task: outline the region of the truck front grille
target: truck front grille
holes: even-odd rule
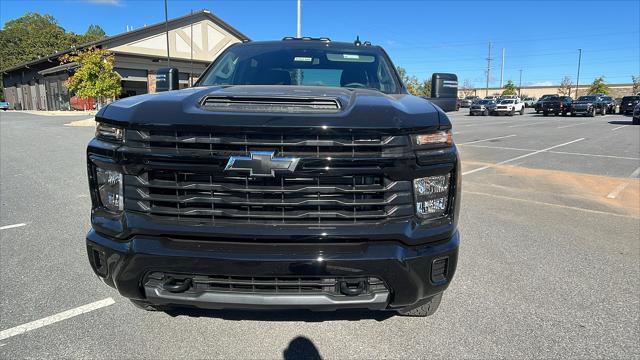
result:
[[[127,209],[145,213],[158,218],[207,222],[215,223],[220,222],[280,224],[313,224],[377,223],[392,218],[413,215],[411,184],[407,181],[390,181],[380,176],[370,175],[344,176],[287,176],[270,178],[242,176],[230,177],[208,173],[200,173],[163,170],[154,170],[138,176],[125,175],[125,203]]]

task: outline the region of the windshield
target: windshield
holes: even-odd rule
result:
[[[478,97],[472,96],[468,96],[464,99],[467,100],[474,100]]]
[[[198,85],[202,86],[217,85],[283,85],[306,86],[322,86],[375,89],[385,93],[398,93],[398,86],[390,65],[382,54],[374,49],[336,49],[328,48],[239,45],[231,48],[211,67],[207,71]]]
[[[631,101],[640,100],[640,96],[627,96],[622,98],[622,101]]]
[[[503,100],[499,103],[502,104],[512,104],[516,101],[514,100]]]
[[[594,96],[580,96],[578,100],[581,101],[595,101],[596,99],[596,97]]]
[[[491,100],[482,100],[478,102],[478,104],[483,105],[491,104],[494,102]]]

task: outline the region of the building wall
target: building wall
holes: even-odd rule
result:
[[[558,94],[558,86],[541,86],[539,87],[522,87],[521,92],[522,95],[531,96],[538,98],[545,94]],[[608,85],[611,97],[616,98],[629,95],[633,95],[633,88],[632,84],[614,84]],[[479,88],[472,91],[471,95],[483,97],[487,95],[485,88]],[[488,88],[488,95],[500,95],[504,89],[502,88]],[[586,95],[589,85],[581,85],[578,90],[578,96]],[[458,94],[459,97],[464,97],[465,95],[463,91],[459,89]],[[571,96],[575,99],[575,85],[572,89]]]

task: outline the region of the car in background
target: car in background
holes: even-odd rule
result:
[[[488,95],[490,96],[486,96],[485,95],[484,100],[490,100],[496,102],[498,101],[498,96],[494,95]]]
[[[525,107],[533,107],[535,104],[537,99],[535,98],[537,97],[526,97],[523,101]]]
[[[518,113],[523,116],[524,112],[524,103],[520,101],[517,97],[516,99],[506,99],[499,102],[494,109],[493,113],[497,115],[506,114],[512,116]]]
[[[634,107],[633,112],[632,124],[635,125],[640,125],[640,103],[639,103]]]
[[[566,116],[571,110],[573,99],[568,96],[554,96],[546,99],[542,105],[543,116],[548,116],[549,114],[553,114],[556,116],[562,114],[562,116]]]
[[[9,103],[5,101],[0,101],[0,109],[4,111],[7,111],[9,108]]]
[[[470,108],[472,104],[481,99],[477,96],[466,96],[461,102],[461,107],[464,108]]]
[[[636,106],[639,102],[640,104],[640,96],[626,96],[621,99],[621,102],[619,108],[619,114],[625,115],[629,113],[633,113],[635,105]]]
[[[616,105],[615,101],[612,97],[604,95],[603,96],[602,94],[601,99],[604,105],[605,114],[615,114],[616,112]]]
[[[476,115],[482,115],[487,116],[493,113],[496,106],[496,102],[492,100],[484,99],[476,102],[477,103],[472,104],[470,108],[469,115],[473,116]]]
[[[456,111],[458,111],[461,107],[461,103],[462,99],[458,98],[456,102]]]
[[[539,98],[538,101],[535,103],[534,107],[537,114],[541,112],[542,110],[542,105],[545,100],[551,97],[558,96],[560,95],[556,94],[546,94]]]
[[[581,96],[573,102],[572,107],[571,116],[579,115],[580,114],[593,117],[598,113],[605,115],[607,107],[607,105],[603,102],[601,97],[597,95],[584,95],[586,96]]]

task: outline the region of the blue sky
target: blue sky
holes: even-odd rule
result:
[[[432,72],[455,72],[462,83],[466,78],[478,86],[484,86],[489,40],[493,42],[492,86],[499,84],[501,49],[506,49],[504,78],[519,82],[519,70],[523,69],[523,84],[558,84],[565,74],[575,82],[579,47],[583,49],[580,83],[590,82],[597,76],[604,75],[608,83],[629,83],[631,75],[640,75],[640,1],[465,1],[337,1],[303,0],[302,31],[304,36],[328,36],[334,40],[351,41],[357,36],[384,47],[396,65],[401,66],[420,78],[430,77]],[[65,29],[81,33],[91,24],[99,24],[110,36],[124,31],[127,26],[140,27],[162,21],[164,17],[163,0],[32,0],[0,0],[0,20],[2,24],[29,11],[52,14]],[[269,40],[295,35],[296,17],[296,0],[268,1],[203,1],[169,0],[169,17],[176,17],[205,7],[254,40]]]

